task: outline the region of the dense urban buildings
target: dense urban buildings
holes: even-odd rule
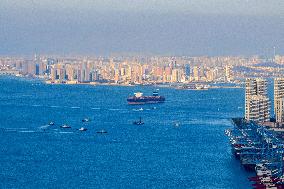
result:
[[[249,121],[262,122],[266,122],[270,121],[270,103],[269,99],[267,95],[267,82],[265,79],[259,78],[247,78],[245,84],[245,119]]]
[[[268,83],[266,79],[260,78],[247,78],[245,82],[245,119],[248,121],[263,122],[270,122],[270,101],[268,97],[268,91],[267,87]],[[276,126],[282,126],[284,119],[284,78],[274,78],[274,108],[275,120]]]
[[[284,70],[284,56],[277,55],[271,59],[256,56],[248,57],[234,57],[230,56],[226,57],[209,57],[205,56],[199,57],[191,57],[183,56],[179,57],[161,56],[135,56],[91,57],[74,57],[68,58],[64,57],[40,56],[35,55],[33,59],[9,57],[4,57],[0,58],[0,74],[13,75],[19,75],[43,78],[48,83],[81,84],[79,83],[102,84],[129,85],[142,84],[140,85],[161,84],[177,84],[202,83],[238,82],[247,77],[280,77]]]
[[[274,81],[274,108],[275,118],[277,123],[283,123],[284,121],[284,78],[275,78]]]

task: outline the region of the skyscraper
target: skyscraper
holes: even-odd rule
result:
[[[185,64],[184,71],[186,77],[189,77],[190,75],[190,64]]]
[[[194,66],[193,69],[193,76],[195,81],[198,81],[199,79],[199,68],[196,66]]]
[[[265,79],[257,78],[248,78],[246,79],[245,98],[245,119],[248,121],[262,122],[266,122],[270,120],[270,103],[269,99],[267,95],[267,82]]]
[[[277,122],[279,123],[284,122],[284,78],[275,78],[274,81],[274,110],[276,121]]]
[[[225,78],[227,82],[233,81],[232,80],[232,73],[231,66],[230,65],[226,65],[225,70]]]

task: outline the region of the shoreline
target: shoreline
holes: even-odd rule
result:
[[[234,86],[224,86],[216,84],[207,88],[203,88],[199,89],[195,88],[179,88],[180,86],[190,84],[196,84],[195,82],[191,83],[183,84],[185,83],[175,84],[127,84],[107,83],[92,82],[86,83],[79,83],[75,81],[70,81],[65,83],[57,82],[52,82],[44,78],[27,76],[21,75],[17,75],[19,76],[13,75],[6,76],[0,75],[4,77],[9,77],[23,79],[35,80],[40,81],[45,84],[50,85],[81,85],[100,86],[113,86],[130,87],[143,86],[148,87],[146,86],[153,87],[166,88],[170,88],[178,90],[187,90],[202,91],[206,91],[212,89],[236,89],[245,88],[243,87],[238,85]],[[221,83],[219,84],[224,84],[222,83]]]

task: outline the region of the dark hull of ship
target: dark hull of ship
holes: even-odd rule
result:
[[[149,104],[163,103],[166,100],[162,97],[158,98],[129,98],[127,99],[128,103],[128,104],[133,105]]]

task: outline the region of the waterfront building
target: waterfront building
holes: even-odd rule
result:
[[[274,81],[274,110],[276,122],[280,123],[284,122],[284,78],[275,78]]]
[[[195,81],[198,81],[199,79],[199,68],[196,66],[194,66],[193,69],[193,77]]]
[[[52,82],[55,82],[57,74],[57,71],[55,67],[53,66],[51,66],[50,69],[50,77]]]
[[[199,78],[203,78],[204,80],[205,76],[205,70],[203,66],[200,66],[199,69]]]
[[[35,75],[36,73],[36,64],[35,66],[34,62],[29,61],[27,65],[27,70],[28,68],[27,72],[28,74]]]
[[[190,76],[190,64],[185,64],[184,71],[186,77],[189,78]]]
[[[231,82],[232,80],[232,69],[231,71],[232,67],[230,65],[226,65],[225,68],[225,78],[227,82]]]
[[[215,74],[213,69],[209,69],[211,70],[207,70],[206,75],[206,79],[207,81],[212,82],[214,80],[215,76],[214,74]]]
[[[257,95],[253,95],[247,100],[246,111],[247,111],[246,116],[246,120],[248,120],[258,122],[268,122],[270,119],[270,113],[269,109],[270,105],[269,98],[265,96]]]
[[[180,77],[179,70],[177,69],[173,69],[172,71],[171,82],[175,82],[173,83],[178,82],[180,81]]]
[[[66,73],[66,77],[69,81],[73,81],[75,77],[75,73],[72,65],[68,64],[67,63],[65,67]]]
[[[270,120],[270,103],[269,99],[267,95],[267,82],[265,79],[259,78],[247,78],[245,84],[246,84],[245,89],[245,119],[248,121],[262,122],[266,122]]]
[[[115,72],[114,75],[114,82],[117,83],[118,83],[120,78],[119,75],[119,69],[115,69],[114,72]]]
[[[65,69],[62,67],[58,69],[58,77],[60,78],[58,78],[60,82],[64,81],[65,79]]]

